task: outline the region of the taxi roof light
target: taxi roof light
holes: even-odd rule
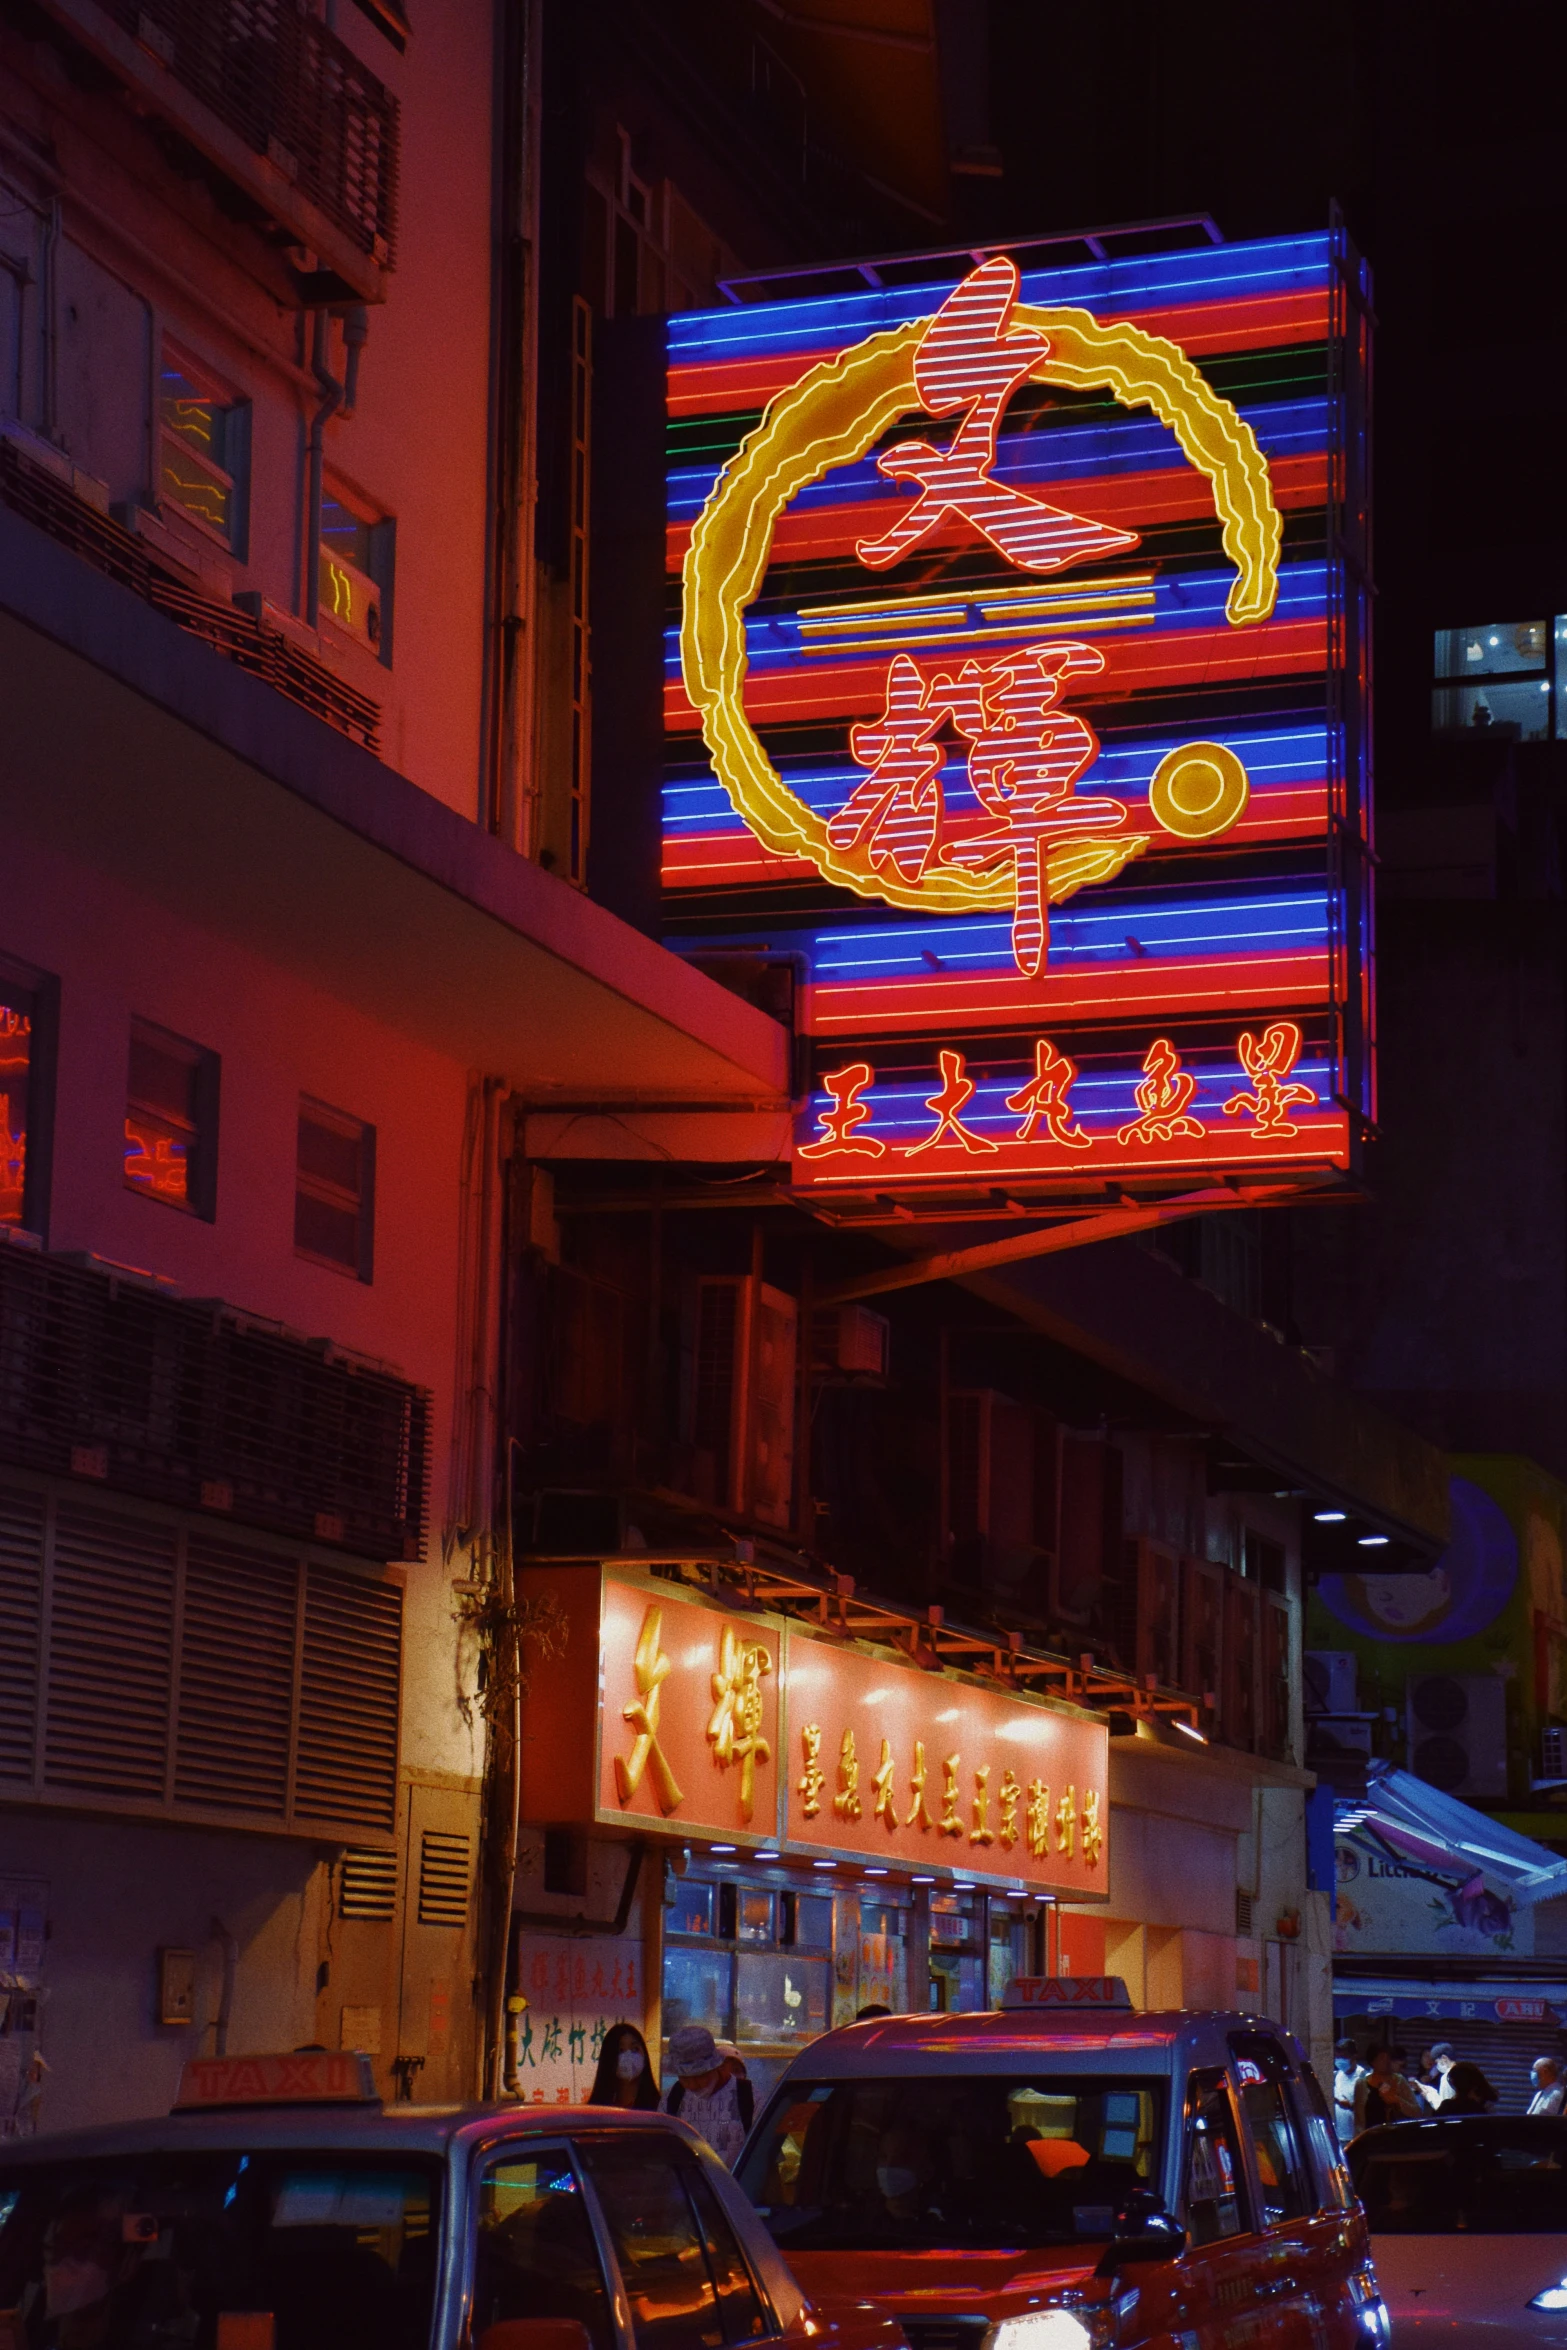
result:
[[[1073,2010],[1120,2010],[1130,2012],[1132,2005],[1124,1979],[1112,1976],[1085,1975],[1081,1976],[1014,1976],[1006,1987],[1001,2004],[1004,2011]]]
[[[363,2053],[308,2049],[285,2053],[193,2058],[184,2063],[172,2111],[186,2112],[303,2104],[359,2105],[380,2104],[370,2059]]]

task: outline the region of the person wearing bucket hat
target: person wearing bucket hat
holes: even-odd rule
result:
[[[754,2116],[754,2093],[739,2058],[723,2056],[707,2026],[691,2023],[676,2030],[669,2040],[669,2069],[677,2075],[664,2096],[665,2111],[686,2120],[732,2169],[742,2149]]]

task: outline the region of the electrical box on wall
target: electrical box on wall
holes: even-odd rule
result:
[[[157,2022],[166,2027],[189,2027],[195,2022],[196,1978],[196,1952],[188,1948],[164,1947],[158,1950]]]

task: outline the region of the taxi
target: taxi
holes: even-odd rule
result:
[[[1271,2350],[1383,2350],[1388,2330],[1365,2229],[1321,2089],[1293,2039],[1269,2021],[1240,2013],[1136,2013],[1117,1978],[1028,1978],[1015,1981],[1000,2012],[865,2021],[820,2038],[794,2060],[748,2138],[737,2176],[807,2293],[831,2297],[853,2293],[897,2319],[914,2350],[1129,2350],[1144,2343],[1207,2350],[1265,2341]]]
[[[0,2146],[0,2350],[721,2350],[752,2341],[782,2350],[906,2350],[892,2319],[862,2303],[840,2312],[811,2305],[722,2163],[685,2124],[661,2114],[592,2107],[381,2107],[366,2058],[308,2050],[286,2055],[197,2059],[187,2065],[171,2116]]]

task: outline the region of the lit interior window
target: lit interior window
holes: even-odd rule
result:
[[[160,380],[160,499],[175,506],[227,543],[234,542],[238,518],[236,488],[238,419],[241,407],[189,362],[166,351]]]

